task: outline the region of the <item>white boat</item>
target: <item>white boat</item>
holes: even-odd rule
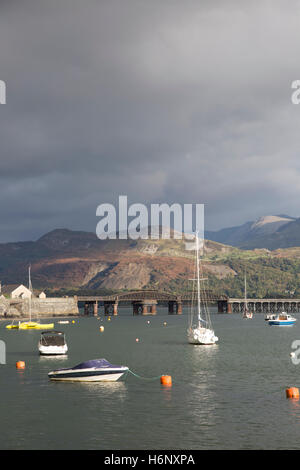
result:
[[[244,301],[243,318],[246,319],[252,319],[253,317],[253,312],[250,312],[248,308],[247,295],[246,277],[246,272],[245,274],[245,278],[244,283],[245,281],[244,293],[245,297]]]
[[[195,306],[194,303],[194,298],[195,290],[193,290],[193,299],[189,316],[188,328],[187,332],[188,338],[188,342],[191,344],[210,345],[214,344],[218,341],[218,337],[216,336],[212,327],[208,306],[205,297],[201,300],[200,287],[200,281],[204,281],[207,279],[200,279],[199,252],[199,244],[198,231],[195,236],[196,244],[195,250],[196,254],[195,259],[197,278],[192,280],[197,282],[197,301]],[[203,305],[203,313],[201,310],[201,301]]]
[[[293,317],[285,312],[282,312],[282,313],[275,315],[272,316],[268,321],[269,325],[278,326],[291,326],[295,324],[297,320],[297,319]]]
[[[42,355],[67,355],[68,347],[65,339],[65,335],[63,332],[52,330],[54,331],[48,331],[42,332],[38,345],[39,353]]]
[[[129,370],[126,366],[113,365],[109,363],[106,359],[94,359],[96,360],[91,360],[81,363],[76,366],[72,368],[66,369],[61,369],[49,372],[48,375],[49,379],[56,381],[70,381],[89,382],[106,381],[117,381],[123,374]]]

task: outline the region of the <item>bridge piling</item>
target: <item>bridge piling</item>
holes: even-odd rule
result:
[[[156,315],[157,311],[157,307],[156,304],[153,303],[150,308],[150,311],[152,315]]]

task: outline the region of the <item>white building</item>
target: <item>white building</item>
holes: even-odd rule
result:
[[[39,295],[40,300],[41,299],[45,299],[46,298],[46,294],[43,292],[42,291]]]
[[[31,298],[32,296],[32,294],[30,290],[23,285],[21,285],[19,286],[11,292],[11,298],[22,298],[20,299]]]

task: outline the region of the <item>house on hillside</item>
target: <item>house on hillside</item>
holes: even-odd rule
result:
[[[28,288],[21,284],[21,285],[14,289],[10,294],[11,298],[16,299],[23,299],[30,298],[32,297],[32,293]]]

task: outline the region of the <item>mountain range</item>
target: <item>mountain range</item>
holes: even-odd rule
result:
[[[228,228],[225,228],[218,231],[205,231],[205,237],[216,242],[238,247],[242,249],[247,249],[264,248],[272,250],[297,246],[300,246],[300,218],[296,218],[285,215],[278,215],[276,216],[270,215],[259,218],[255,221],[246,222],[245,224]]]
[[[25,242],[0,244],[0,279],[3,285],[11,284],[26,283],[29,263],[31,267],[32,280],[35,287],[61,290],[78,288],[92,290],[107,290],[134,289],[146,287],[159,287],[169,289],[178,284],[188,284],[188,279],[193,276],[193,252],[186,250],[185,241],[176,239],[118,240],[99,240],[93,233],[63,229],[57,229],[43,236],[35,242]],[[205,249],[206,253],[226,252],[233,249],[214,242],[207,242]],[[230,268],[225,266],[217,268],[221,277],[221,271],[230,272]]]
[[[157,288],[171,291],[184,292],[191,289],[190,279],[194,277],[194,252],[186,249],[185,241],[176,239],[99,240],[94,233],[64,229],[57,229],[44,235],[36,241],[0,244],[0,279],[4,294],[6,288],[22,283],[26,285],[28,281],[28,267],[30,263],[33,286],[38,290],[44,289],[48,295],[70,295],[78,293],[107,293],[113,291],[148,288]],[[214,232],[206,232],[205,248],[202,258],[203,270],[211,288],[233,297],[243,296],[245,270],[247,272],[248,294],[258,297],[288,296],[292,292],[300,297],[300,219],[283,215],[262,217],[256,221]]]

